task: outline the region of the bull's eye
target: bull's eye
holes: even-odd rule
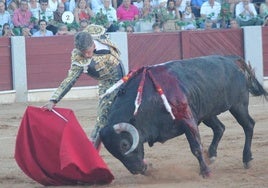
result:
[[[130,148],[131,147],[131,143],[126,139],[122,139],[120,142],[120,151],[123,153],[127,152]]]

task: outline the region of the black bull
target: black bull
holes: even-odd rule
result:
[[[247,65],[241,58],[234,56],[208,56],[185,60],[168,62],[154,66],[144,67],[135,72],[124,85],[122,85],[112,105],[108,120],[108,124],[100,131],[100,138],[107,149],[113,156],[120,160],[131,173],[136,174],[146,174],[147,170],[147,165],[144,161],[144,150],[143,143],[147,142],[151,146],[156,142],[162,142],[180,135],[185,134],[190,145],[191,150],[193,154],[198,160],[202,177],[210,176],[210,170],[204,159],[202,146],[198,129],[198,125],[202,122],[213,130],[214,136],[208,151],[209,158],[214,159],[217,155],[217,147],[225,129],[224,124],[216,117],[221,113],[229,110],[244,130],[245,136],[245,141],[243,153],[243,161],[245,168],[249,168],[249,163],[252,159],[251,146],[254,126],[255,122],[250,116],[248,111],[249,99],[249,92],[255,96],[259,96],[263,95],[267,99],[268,94],[256,79],[250,65]],[[162,90],[166,96],[167,102],[173,111],[169,111],[160,95]],[[135,102],[141,104],[134,115],[135,108]],[[140,91],[141,95],[136,101],[137,91]]]

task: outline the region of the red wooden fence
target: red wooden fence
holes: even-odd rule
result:
[[[157,64],[172,60],[188,58],[206,55],[215,54],[227,55],[234,54],[244,56],[243,29],[227,29],[225,30],[205,30],[157,33],[141,33],[127,34],[128,46],[129,66],[130,70],[138,68],[142,66]],[[26,38],[26,53],[28,89],[34,89],[53,88],[57,87],[66,76],[70,65],[70,58],[73,47],[73,36],[52,36],[54,37],[36,38]],[[12,90],[12,71],[11,62],[10,39],[6,38],[0,38],[0,91]],[[263,48],[264,76],[268,76],[268,26],[263,29]],[[95,80],[83,74],[79,79],[75,86],[92,86],[98,84]]]

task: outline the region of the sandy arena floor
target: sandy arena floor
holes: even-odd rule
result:
[[[110,185],[78,186],[73,186],[78,188],[85,187],[133,188],[135,187],[144,188],[174,188],[172,187],[201,188],[229,187],[236,188],[240,187],[247,188],[253,188],[268,187],[268,103],[261,98],[250,97],[250,113],[256,122],[252,146],[252,151],[254,159],[251,168],[247,170],[243,169],[242,158],[242,151],[244,143],[244,134],[242,128],[229,113],[220,114],[220,118],[227,128],[218,149],[218,156],[215,162],[210,165],[213,174],[211,178],[203,179],[199,174],[199,166],[197,161],[190,151],[190,148],[184,135],[170,140],[163,144],[157,143],[151,149],[146,143],[145,152],[145,158],[153,164],[154,170],[152,176],[147,177],[140,175],[131,175],[120,162],[107,152],[103,146],[100,153],[104,160],[108,165],[116,179]],[[41,106],[45,103],[33,103],[29,104],[17,103],[12,104],[0,105],[0,139],[1,143],[0,156],[0,188],[38,188],[43,186],[33,181],[24,174],[17,165],[13,157],[14,153],[15,143],[16,136],[20,122],[27,105]],[[97,104],[96,100],[84,100],[80,101],[63,101],[57,106],[73,109],[79,121],[87,134],[89,135],[94,125],[96,114],[96,110]],[[203,146],[207,149],[212,138],[212,133],[210,129],[201,123],[200,129]],[[71,186],[61,186],[57,188],[66,188]]]

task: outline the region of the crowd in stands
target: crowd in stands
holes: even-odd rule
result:
[[[0,0],[0,36],[33,36],[71,35],[82,30],[90,24],[96,24],[103,25],[110,32],[122,31],[129,32],[135,32],[135,25],[139,22],[148,22],[152,23],[151,32],[159,32],[163,31],[164,25],[170,20],[182,29],[186,29],[190,30],[197,29],[230,28],[238,28],[244,26],[252,26],[257,25],[268,26],[268,0]]]

